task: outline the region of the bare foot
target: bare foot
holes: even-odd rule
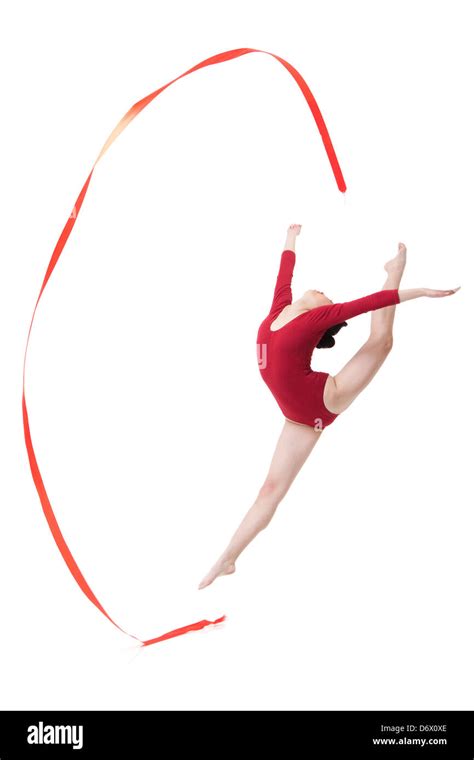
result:
[[[398,254],[392,259],[387,262],[384,267],[387,273],[397,273],[401,276],[405,268],[406,264],[406,255],[407,251],[406,246],[402,243],[398,243]]]
[[[210,585],[218,576],[231,574],[235,572],[235,563],[229,560],[224,559],[220,558],[205,577],[204,577],[197,588],[200,589]]]

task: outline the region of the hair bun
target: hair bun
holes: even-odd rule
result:
[[[317,348],[332,348],[335,344],[335,340],[333,336],[337,334],[342,327],[347,326],[347,322],[344,322],[331,326],[324,334],[317,345]]]
[[[332,336],[325,334],[317,345],[317,348],[321,349],[322,348],[332,348],[335,344],[335,340]]]

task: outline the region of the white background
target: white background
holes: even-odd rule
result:
[[[472,221],[472,38],[468,2],[199,2],[17,2],[1,12],[2,111],[1,342],[1,708],[173,709],[473,709],[474,635],[471,473]],[[296,298],[308,287],[323,289],[335,301],[357,298],[383,286],[383,264],[404,241],[409,251],[404,287],[463,287],[453,299],[412,301],[397,308],[394,349],[370,388],[325,432],[270,526],[239,559],[236,574],[199,593],[196,585],[223,548],[262,483],[282,424],[281,414],[259,376],[255,352],[256,331],[269,306],[287,225],[301,222],[293,291]],[[77,223],[41,300],[31,338],[26,387],[33,441],[48,493],[67,541],[93,590],[117,623],[144,639],[202,618],[229,615],[225,625],[141,650],[105,620],[79,590],[54,545],[30,474],[21,421],[21,372],[29,320],[51,253],[76,198],[108,134],[133,103],[211,55],[241,46],[274,52],[294,65],[309,84],[324,115],[348,186],[346,197],[339,193],[311,113],[290,74],[273,58],[260,52],[198,71],[170,87],[137,117],[98,164]],[[312,367],[335,373],[367,337],[370,317],[364,314],[339,334],[335,351],[316,351]]]

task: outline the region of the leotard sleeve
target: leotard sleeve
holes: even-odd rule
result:
[[[364,313],[400,303],[398,288],[379,291],[352,301],[317,307],[309,311],[307,316],[311,324],[319,330],[323,330]]]
[[[280,265],[275,287],[271,308],[269,313],[272,314],[281,311],[287,305],[291,304],[292,300],[292,294],[291,285],[295,261],[295,252],[289,249],[285,249],[281,255]]]

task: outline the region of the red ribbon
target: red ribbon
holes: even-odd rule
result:
[[[144,108],[169,86],[183,77],[203,67],[237,58],[248,53],[259,52],[271,55],[287,69],[300,88],[310,108],[323,141],[339,190],[345,192],[346,186],[329,134],[318,106],[310,89],[298,71],[286,61],[275,54],[249,48],[242,48],[224,52],[204,60],[133,105],[110,134],[98,156],[81,190],[71,213],[60,235],[48,265],[34,309],[27,337],[23,368],[22,406],[25,442],[33,478],[48,525],[60,552],[70,571],[80,588],[90,601],[120,630],[140,642],[143,647],[212,625],[224,622],[225,615],[213,621],[204,620],[182,627],[148,640],[142,640],[122,629],[109,615],[95,595],[82,574],[64,538],[54,513],[45,488],[32,443],[25,394],[25,372],[28,347],[33,323],[40,298],[64,248],[78,216],[96,164],[119,135],[135,117]]]

